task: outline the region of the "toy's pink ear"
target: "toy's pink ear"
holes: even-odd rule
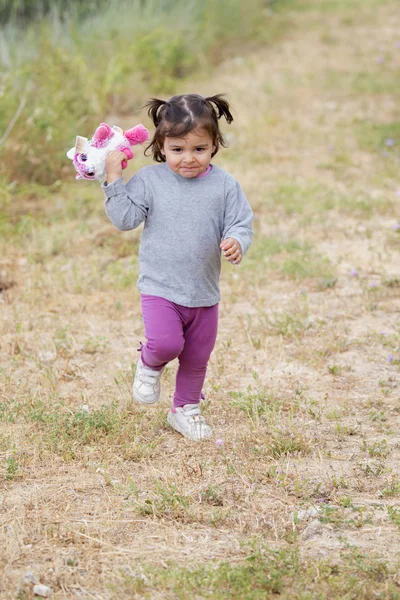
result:
[[[93,137],[93,140],[98,141],[102,141],[108,139],[112,134],[113,133],[111,127],[105,123],[101,123],[96,130]]]
[[[124,132],[125,135],[130,144],[130,145],[134,145],[142,143],[146,141],[149,137],[149,133],[147,129],[141,124],[140,124]]]

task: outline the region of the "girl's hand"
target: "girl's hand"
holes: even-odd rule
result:
[[[106,159],[106,164],[107,184],[114,182],[122,176],[122,161],[127,160],[126,154],[117,150],[112,150],[108,155]]]
[[[220,247],[223,251],[226,260],[227,260],[233,264],[237,264],[241,262],[242,256],[241,246],[237,240],[233,238],[228,238],[220,244]]]

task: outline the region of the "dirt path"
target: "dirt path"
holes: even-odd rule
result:
[[[31,598],[31,584],[22,582],[28,572],[51,587],[55,598],[90,598],[175,597],[164,590],[148,596],[122,591],[126,577],[140,581],[142,564],[167,566],[172,561],[202,564],[226,558],[234,564],[248,554],[248,545],[259,539],[276,549],[288,544],[298,544],[302,557],[319,559],[338,557],[352,547],[398,562],[400,511],[399,435],[400,407],[399,146],[400,16],[396,2],[367,2],[333,10],[327,5],[290,12],[294,25],[282,41],[251,54],[242,53],[218,68],[211,78],[186,82],[185,88],[207,94],[226,91],[238,115],[228,137],[232,148],[219,154],[217,163],[231,171],[244,187],[255,211],[255,241],[240,269],[223,269],[220,334],[207,377],[205,412],[216,434],[210,443],[192,445],[169,431],[164,419],[173,389],[175,364],[166,371],[162,404],[144,412],[130,401],[132,369],[142,331],[136,284],[138,232],[120,234],[106,222],[99,196],[89,187],[72,188],[42,202],[49,214],[41,222],[27,219],[15,244],[1,245],[0,398],[1,402],[0,453],[4,478],[0,494],[1,598]]]

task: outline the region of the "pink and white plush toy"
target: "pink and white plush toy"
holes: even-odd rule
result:
[[[129,161],[134,157],[133,153],[130,147],[145,142],[149,137],[149,132],[144,126],[140,124],[126,131],[117,126],[110,126],[102,122],[97,128],[91,140],[81,136],[76,136],[76,145],[68,151],[67,157],[72,160],[77,173],[76,179],[96,180],[103,182],[106,178],[106,174],[105,163],[107,155],[113,150],[119,150],[125,153]],[[125,159],[121,164],[124,170],[128,164]]]

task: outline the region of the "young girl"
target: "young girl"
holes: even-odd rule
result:
[[[140,291],[146,343],[141,346],[133,387],[133,395],[138,402],[149,405],[157,402],[160,396],[160,381],[163,370],[167,363],[178,357],[179,363],[172,406],[167,416],[168,423],[188,439],[197,441],[211,437],[212,431],[200,413],[201,394],[209,358],[214,347],[217,332],[221,251],[230,263],[237,265],[250,245],[252,233],[252,210],[238,182],[229,173],[210,163],[220,146],[226,146],[217,121],[223,116],[229,124],[233,121],[228,102],[220,95],[205,98],[196,94],[173,96],[169,101],[152,99],[146,106],[155,127],[155,133],[149,147],[157,164],[141,168],[125,185],[122,175],[121,161],[127,158],[121,151],[111,152],[106,161],[107,179],[103,186],[106,199],[105,210],[110,220],[119,230],[132,230],[144,222],[139,253],[140,272],[137,285]]]

